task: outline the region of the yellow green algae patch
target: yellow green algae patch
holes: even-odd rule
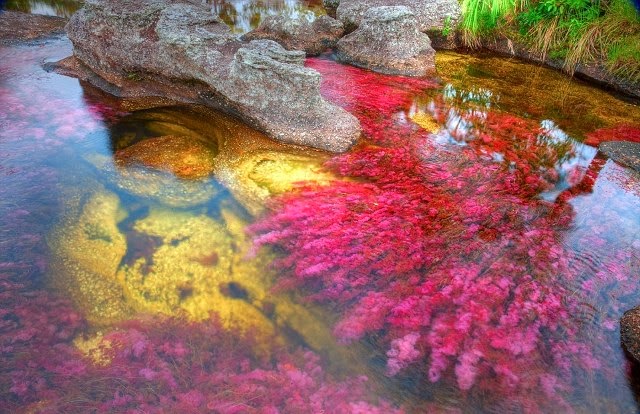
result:
[[[619,124],[640,124],[640,106],[621,100],[607,91],[595,88],[591,85],[552,69],[527,63],[516,58],[508,59],[497,56],[481,54],[473,55],[444,51],[436,54],[436,67],[444,82],[450,86],[445,89],[445,99],[456,99],[477,104],[486,105],[537,119],[552,119],[566,132],[573,137],[580,139],[587,133],[601,127],[609,127]]]
[[[117,226],[124,217],[117,195],[104,191],[93,194],[81,207],[79,214],[71,215],[55,228],[48,239],[53,257],[51,283],[72,298],[94,328],[108,329],[115,322],[146,314],[186,317],[191,320],[205,320],[214,312],[224,327],[248,333],[258,340],[257,352],[268,353],[268,349],[260,349],[260,343],[272,344],[274,339],[281,343],[302,341],[321,354],[330,355],[336,366],[359,363],[357,347],[343,347],[337,345],[330,329],[330,318],[322,310],[296,303],[289,294],[272,293],[273,274],[268,270],[272,257],[264,248],[258,255],[250,256],[251,240],[245,233],[246,222],[228,208],[222,208],[219,221],[205,215],[159,208],[152,208],[149,215],[134,222],[132,231],[161,240],[152,250],[136,256],[131,244]],[[76,339],[76,346],[97,364],[105,363],[100,334],[94,337]],[[132,263],[126,263],[127,256],[133,258]]]
[[[116,164],[121,167],[140,165],[161,171],[169,172],[179,178],[186,179],[196,179],[206,177],[213,172],[215,165],[214,160],[217,154],[214,148],[197,139],[187,136],[166,135],[164,136],[146,139],[120,150],[116,151],[114,156]]]
[[[163,243],[148,257],[140,257],[131,264],[122,266],[117,276],[124,290],[127,300],[140,312],[173,315],[183,312],[196,321],[206,319],[212,311],[216,312],[224,326],[236,329],[256,329],[262,335],[273,335],[273,324],[254,303],[259,296],[263,295],[268,285],[264,272],[249,268],[242,272],[234,272],[234,255],[239,251],[230,232],[220,223],[207,216],[154,208],[147,217],[136,222],[133,229],[137,232],[160,238]]]
[[[117,281],[116,274],[119,265],[126,252],[127,246],[125,237],[117,227],[117,223],[126,216],[115,194],[104,191],[98,191],[90,196],[86,202],[81,204],[79,214],[69,213],[54,229],[48,238],[48,242],[52,255],[50,278],[52,285],[60,290],[66,291],[68,295],[85,314],[89,321],[98,324],[108,324],[124,318],[131,314],[131,310],[124,300],[122,288]]]
[[[440,127],[436,120],[432,116],[421,109],[415,110],[410,113],[410,119],[422,128],[427,131],[433,133],[437,132],[440,128]]]

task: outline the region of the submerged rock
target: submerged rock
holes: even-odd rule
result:
[[[129,316],[132,309],[123,301],[123,291],[116,279],[116,272],[127,250],[126,239],[116,224],[127,216],[121,209],[119,199],[115,194],[104,191],[99,191],[89,197],[78,212],[70,212],[52,232],[47,239],[52,255],[50,270],[50,283],[59,290],[65,291],[91,322],[99,325],[111,323]]]
[[[201,178],[211,175],[215,168],[214,160],[217,154],[215,149],[203,142],[187,136],[180,136],[168,135],[159,137],[146,139],[123,149],[117,151],[114,155],[116,165],[120,167],[133,167],[140,165],[161,171],[169,172],[179,178],[186,179],[194,179]]]
[[[423,32],[436,29],[454,28],[461,14],[461,10],[458,1],[454,0],[344,0],[340,0],[336,10],[337,19],[343,23],[347,31],[351,31],[360,25],[367,11],[373,8],[383,6],[406,6],[415,14],[419,30]]]
[[[329,48],[333,48],[344,32],[342,23],[326,15],[318,17],[313,21],[309,21],[305,16],[293,17],[280,15],[267,17],[258,28],[244,35],[243,39],[247,40],[268,39],[276,41],[288,50],[301,50],[305,51],[307,55],[318,55]]]
[[[195,181],[183,180],[167,172],[154,170],[140,165],[118,165],[112,157],[95,154],[87,157],[87,160],[104,174],[111,184],[118,188],[136,196],[153,200],[170,207],[184,208],[202,204],[213,198],[219,192],[214,182],[201,180]]]
[[[624,141],[607,141],[609,142],[604,142],[599,145],[599,150],[615,161],[636,171],[640,172],[640,143]]]
[[[337,45],[338,52],[337,56],[339,60],[357,66],[388,74],[412,76],[423,76],[435,73],[435,52],[427,35],[419,31],[417,21],[410,9],[404,6],[384,6],[370,9],[365,14],[358,29],[341,39]]]
[[[303,67],[304,54],[300,52],[289,52],[276,43],[264,40],[246,43],[241,41],[204,5],[180,2],[141,0],[90,0],[72,18],[67,26],[67,32],[74,46],[75,61],[63,61],[59,66],[59,72],[76,75],[113,94],[123,97],[161,96],[180,102],[202,103],[236,115],[254,127],[281,141],[310,146],[334,152],[346,151],[356,140],[360,132],[358,120],[344,110],[324,100],[319,93],[320,76],[316,71]]]

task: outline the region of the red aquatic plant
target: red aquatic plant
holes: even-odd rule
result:
[[[341,106],[358,117],[366,137],[378,144],[384,144],[394,139],[402,139],[400,134],[391,134],[384,131],[388,129],[396,129],[399,122],[405,126],[409,124],[401,122],[402,114],[398,109],[409,109],[416,94],[425,90],[437,87],[438,83],[433,80],[397,76],[393,77],[345,65],[338,64],[325,58],[308,58],[305,65],[324,74],[321,86],[321,94],[327,99]]]
[[[387,148],[369,146],[331,159],[326,167],[352,179],[321,187],[309,185],[274,200],[269,214],[251,228],[257,246],[268,245],[283,253],[273,264],[281,272],[279,288],[302,287],[310,300],[332,303],[341,316],[334,332],[344,343],[370,336],[387,349],[387,374],[399,375],[410,366],[419,366],[425,378],[433,382],[454,380],[461,391],[487,393],[501,399],[515,399],[526,411],[552,407],[569,409],[564,397],[580,379],[576,372],[601,368],[601,361],[581,339],[580,326],[568,322],[576,306],[567,287],[579,276],[569,265],[570,254],[560,240],[560,232],[567,229],[573,217],[570,205],[549,203],[533,197],[547,187],[546,176],[561,157],[535,122],[508,115],[490,112],[479,119],[468,118],[476,144],[446,148],[435,147],[429,134],[403,122],[386,105],[377,114],[375,106],[356,113],[360,119],[375,123],[382,119],[381,129],[370,136],[375,142],[387,142]],[[322,72],[328,84],[343,82],[331,68],[336,63],[312,61],[311,65]],[[357,84],[360,73],[366,86],[370,74],[353,68],[350,82]],[[509,161],[506,166],[488,153],[500,150]],[[345,97],[336,101],[360,110]],[[401,112],[410,92],[397,103]],[[532,391],[545,396],[545,402],[530,395]],[[397,124],[388,128],[389,117]]]
[[[77,351],[56,345],[45,355],[28,354],[34,359],[12,373],[13,385],[7,389],[12,395],[4,400],[4,408],[14,412],[20,407],[42,413],[119,412],[140,412],[151,413],[180,412],[189,413],[214,412],[222,414],[241,413],[308,413],[312,412],[353,413],[398,413],[402,412],[382,400],[372,404],[373,399],[366,389],[366,377],[335,381],[321,369],[318,357],[310,351],[275,350],[273,354],[259,357],[253,351],[253,338],[220,328],[215,318],[207,322],[191,323],[174,319],[158,319],[130,321],[104,336],[100,345],[94,352],[97,363],[80,357]],[[56,341],[69,339],[68,332],[56,335]],[[45,345],[33,341],[34,335],[27,335],[32,347]]]
[[[584,143],[589,145],[596,146],[603,142],[610,141],[627,141],[640,143],[640,125],[623,124],[612,127],[601,128],[587,134]]]

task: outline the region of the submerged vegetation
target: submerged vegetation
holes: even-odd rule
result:
[[[494,35],[504,35],[517,40],[543,56],[564,60],[564,69],[569,72],[573,72],[578,64],[586,64],[602,62],[611,74],[632,82],[640,82],[640,15],[630,0],[462,0],[463,19],[460,25],[463,41],[467,46],[476,47],[480,45],[482,37]]]

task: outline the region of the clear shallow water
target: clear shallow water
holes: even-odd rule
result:
[[[72,79],[42,72],[40,63],[69,55],[69,44],[55,40],[42,46],[0,48],[0,213],[0,271],[2,311],[0,387],[2,410],[48,412],[124,411],[128,409],[237,412],[266,412],[275,406],[286,412],[392,412],[376,395],[409,412],[468,411],[637,412],[634,384],[638,369],[626,360],[619,344],[618,317],[640,301],[636,279],[640,264],[640,177],[578,142],[596,129],[640,122],[640,108],[546,70],[497,58],[440,54],[441,83],[386,77],[335,64],[327,56],[307,63],[324,74],[323,94],[359,116],[368,138],[350,153],[338,157],[276,144],[226,117],[194,107],[126,112],[120,103]],[[263,210],[268,194],[282,194],[268,210]],[[294,181],[310,181],[303,191],[291,191]],[[260,248],[244,233],[249,223]]]

